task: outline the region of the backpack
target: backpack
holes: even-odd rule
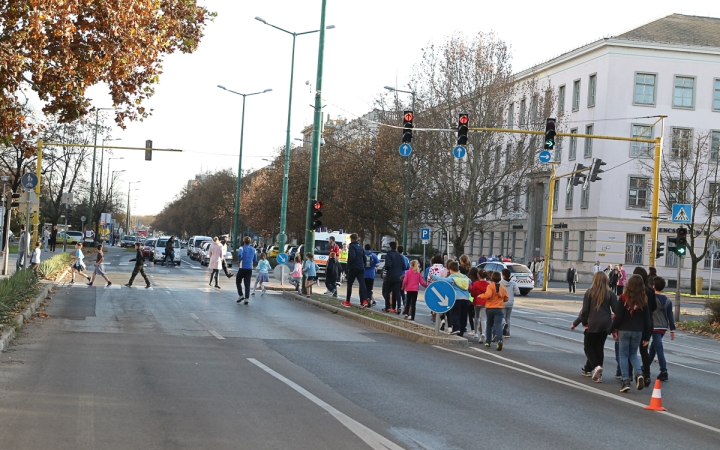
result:
[[[658,296],[657,300],[659,305],[657,309],[652,313],[652,317],[653,325],[655,329],[669,329],[669,321],[667,311],[667,302],[670,300],[664,295]],[[666,298],[665,299],[664,305],[661,299],[662,297]]]
[[[374,267],[374,261],[373,254],[371,253],[366,253],[364,256],[364,261],[365,261],[364,265],[365,269],[370,269]]]

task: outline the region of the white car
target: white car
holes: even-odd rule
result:
[[[154,244],[153,257],[153,262],[155,263],[163,261],[165,256],[165,248],[170,237],[171,236],[160,236]],[[174,258],[171,262],[175,265],[179,266],[181,260],[179,239],[174,239]]]
[[[499,272],[505,268],[509,269],[511,273],[511,281],[515,281],[519,288],[521,296],[526,296],[534,288],[535,282],[532,272],[524,264],[498,261],[490,261],[482,263],[478,267],[478,269],[497,271]]]

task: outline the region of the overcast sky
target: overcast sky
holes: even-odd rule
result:
[[[247,98],[246,105],[243,169],[256,169],[268,164],[261,159],[270,157],[285,144],[292,37],[253,19],[256,15],[277,26],[296,32],[317,30],[320,20],[321,0],[197,0],[218,14],[216,20],[208,25],[205,36],[195,54],[177,54],[167,58],[156,94],[146,106],[155,109],[150,119],[114,131],[111,137],[123,139],[113,144],[140,147],[150,138],[155,148],[183,148],[183,154],[154,152],[152,163],[144,161],[143,152],[116,151],[111,170],[123,170],[120,186],[126,193],[129,181],[142,180],[134,194],[133,214],[156,214],[198,173],[229,168],[237,172],[242,98],[217,88],[218,84],[245,94],[272,88],[272,92]],[[512,46],[513,67],[518,71],[605,36],[615,35],[673,12],[720,17],[720,7],[712,0],[685,0],[681,11],[676,1],[606,1],[587,6],[575,0],[500,2],[481,1],[369,0],[360,1],[328,0],[326,24],[337,27],[326,32],[323,100],[331,117],[361,115],[370,109],[374,99],[387,84],[405,88],[414,64],[420,61],[424,45],[442,40],[457,30],[470,36],[480,31],[494,31]],[[299,138],[303,127],[312,123],[312,107],[317,65],[318,34],[297,37],[292,126],[292,138]],[[87,91],[96,107],[111,107],[105,88],[100,85]]]

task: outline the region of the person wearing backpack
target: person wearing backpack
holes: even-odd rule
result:
[[[341,303],[343,307],[350,307],[350,302],[354,281],[358,279],[359,288],[360,302],[362,307],[368,306],[368,296],[365,288],[364,277],[364,252],[362,247],[357,241],[359,236],[354,232],[350,237],[351,243],[347,255],[347,269],[346,273],[347,281],[347,288],[346,301]],[[342,266],[342,252],[340,260]]]
[[[501,283],[501,272],[493,271],[491,277],[492,283],[488,286],[486,292],[480,295],[486,302],[487,325],[486,326],[487,338],[485,341],[485,347],[490,347],[490,342],[493,335],[497,336],[497,351],[501,351],[503,347],[502,330],[502,322],[504,315],[504,304],[508,301],[509,297],[506,289]]]
[[[367,307],[371,307],[376,304],[373,293],[374,283],[376,276],[376,268],[380,261],[377,255],[371,251],[371,244],[366,244],[364,248],[365,249],[364,258],[364,281],[369,302],[368,301]]]
[[[454,305],[450,312],[453,325],[451,334],[455,334],[462,337],[467,330],[468,315],[468,311],[470,303],[469,299],[470,295],[469,289],[471,284],[470,279],[459,271],[459,263],[456,261],[450,261],[447,268],[450,273],[448,277],[433,276],[433,281],[444,281],[449,283],[454,287],[456,299]]]
[[[653,325],[652,340],[649,350],[649,362],[653,363],[656,353],[660,368],[660,373],[656,378],[661,381],[668,381],[667,365],[663,348],[662,339],[667,331],[670,330],[670,337],[673,341],[675,337],[675,325],[673,311],[673,303],[662,292],[666,286],[666,282],[663,278],[656,275],[653,280],[655,294],[658,307],[652,314],[652,321]]]

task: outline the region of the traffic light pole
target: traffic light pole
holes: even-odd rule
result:
[[[411,170],[410,162],[411,154],[406,159],[405,184],[404,194],[403,215],[402,245],[406,252],[408,252],[407,244],[408,226],[409,207],[410,187],[410,168]],[[415,113],[415,92],[411,91],[412,101],[413,116]]]
[[[681,288],[680,290],[681,282],[681,272],[683,257],[678,255],[677,260],[678,260],[677,269],[677,286],[675,296],[675,309],[674,313],[676,322],[679,322],[680,318],[681,296]]]
[[[651,230],[652,248],[651,247],[649,266],[654,267],[656,263],[658,234],[659,216],[660,177],[661,163],[661,146],[662,138],[658,136],[655,140],[654,153],[654,174],[653,178],[654,182],[653,189],[653,194],[651,226]]]

